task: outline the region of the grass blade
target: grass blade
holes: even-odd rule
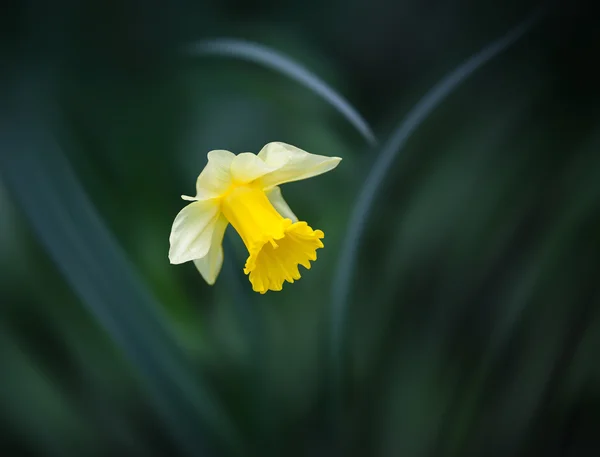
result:
[[[234,442],[234,429],[216,399],[194,374],[171,337],[166,318],[157,303],[143,284],[86,196],[48,127],[52,122],[41,91],[37,91],[34,84],[23,83],[12,87],[12,99],[3,105],[0,121],[0,175],[30,224],[36,236],[80,299],[119,347],[138,373],[150,399],[161,416],[167,429],[187,455],[204,455],[207,449],[204,437],[209,434],[230,445]]]
[[[344,98],[317,76],[301,65],[288,57],[266,46],[251,42],[226,38],[216,38],[201,41],[189,47],[189,51],[192,55],[201,56],[210,55],[232,57],[245,60],[259,64],[277,71],[287,76],[308,88],[330,104],[356,128],[370,146],[375,146],[377,142],[372,130],[366,121],[352,105]]]
[[[528,19],[497,40],[489,44],[479,52],[472,56],[447,75],[430,90],[420,100],[404,118],[378,156],[357,197],[349,220],[347,232],[343,242],[331,290],[332,301],[331,318],[330,362],[332,370],[332,387],[336,393],[340,386],[344,340],[345,340],[344,330],[348,309],[348,299],[361,238],[365,228],[367,219],[378,191],[396,157],[410,136],[445,99],[462,83],[478,69],[519,40],[539,19],[542,11],[538,11]]]

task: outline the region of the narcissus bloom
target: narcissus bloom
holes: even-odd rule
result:
[[[264,293],[268,290],[280,291],[285,280],[291,283],[300,278],[299,265],[310,268],[310,261],[316,260],[316,250],[323,247],[322,240],[325,234],[320,230],[314,230],[305,222],[298,220],[283,198],[279,184],[306,179],[330,171],[338,165],[342,159],[311,154],[293,146],[279,142],[266,144],[258,154],[244,153],[237,155],[225,150],[213,150],[208,153],[208,163],[197,179],[195,197],[182,196],[183,200],[193,201],[181,210],[174,220],[170,237],[169,259],[172,264],[180,264],[192,260],[207,283],[213,285],[222,267],[223,257],[222,243],[225,230],[229,223],[235,228],[248,250],[249,255],[243,272],[248,275],[254,291]]]

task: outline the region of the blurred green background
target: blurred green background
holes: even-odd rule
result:
[[[527,19],[537,6],[532,2],[403,1],[207,2],[8,1],[0,15],[0,399],[0,454],[8,456],[532,456],[600,456],[600,99],[599,82],[600,21],[583,3],[553,4],[515,40],[484,61],[444,98],[440,98],[400,149],[390,142],[420,98],[462,63]],[[326,233],[319,259],[300,281],[278,293],[254,294],[242,270],[246,254],[234,230],[227,229],[225,266],[215,286],[207,286],[191,263],[173,267],[167,260],[169,229],[212,149],[257,152],[270,141],[284,141],[316,154],[344,157],[334,173],[282,187],[295,214]],[[348,101],[373,129],[376,143],[361,135],[336,107],[294,77],[245,56],[187,52],[193,44],[211,45],[217,37],[256,42],[299,64]],[[353,243],[349,226],[368,175],[387,148],[393,155]]]

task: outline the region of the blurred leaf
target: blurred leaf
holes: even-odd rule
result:
[[[355,201],[347,227],[347,233],[341,248],[337,267],[331,290],[332,301],[331,308],[331,336],[330,361],[332,372],[332,392],[340,392],[343,366],[343,350],[345,342],[344,328],[347,316],[348,298],[351,288],[356,258],[366,223],[379,189],[398,154],[412,134],[453,91],[479,68],[517,41],[533,26],[540,16],[540,10],[530,18],[499,39],[491,43],[478,53],[474,55],[438,82],[413,108],[397,128],[381,152],[363,184]]]
[[[189,52],[193,55],[205,55],[228,56],[246,60],[260,64],[273,69],[295,80],[310,89],[332,105],[336,110],[350,122],[363,137],[369,145],[374,146],[377,142],[372,130],[366,121],[353,106],[333,89],[318,77],[308,70],[288,57],[268,47],[255,43],[233,39],[221,38],[201,41],[189,47]]]
[[[212,435],[229,448],[235,447],[235,433],[229,420],[206,384],[196,377],[172,338],[166,319],[159,306],[142,284],[126,258],[105,227],[63,156],[49,127],[58,123],[57,113],[43,95],[46,84],[31,80],[31,73],[19,74],[23,83],[11,87],[12,96],[3,107],[0,130],[0,168],[4,181],[29,220],[37,236],[82,301],[108,332],[142,376],[141,381],[151,395],[151,400],[162,415],[172,435],[189,455],[200,455],[212,446],[204,440]]]

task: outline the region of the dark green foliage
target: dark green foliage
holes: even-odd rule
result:
[[[535,23],[526,22],[536,5],[399,2],[332,1],[284,4],[225,2],[151,4],[10,2],[0,19],[2,68],[0,88],[0,454],[11,456],[270,456],[598,456],[600,451],[600,93],[595,59],[600,51],[600,21],[578,4],[549,6]],[[333,173],[283,187],[284,195],[298,216],[325,232],[325,245],[312,269],[280,293],[254,294],[242,270],[246,254],[234,230],[227,231],[225,266],[215,286],[207,286],[192,265],[170,266],[167,256],[170,226],[212,149],[257,152],[266,142],[280,140],[315,153],[345,158]]]

